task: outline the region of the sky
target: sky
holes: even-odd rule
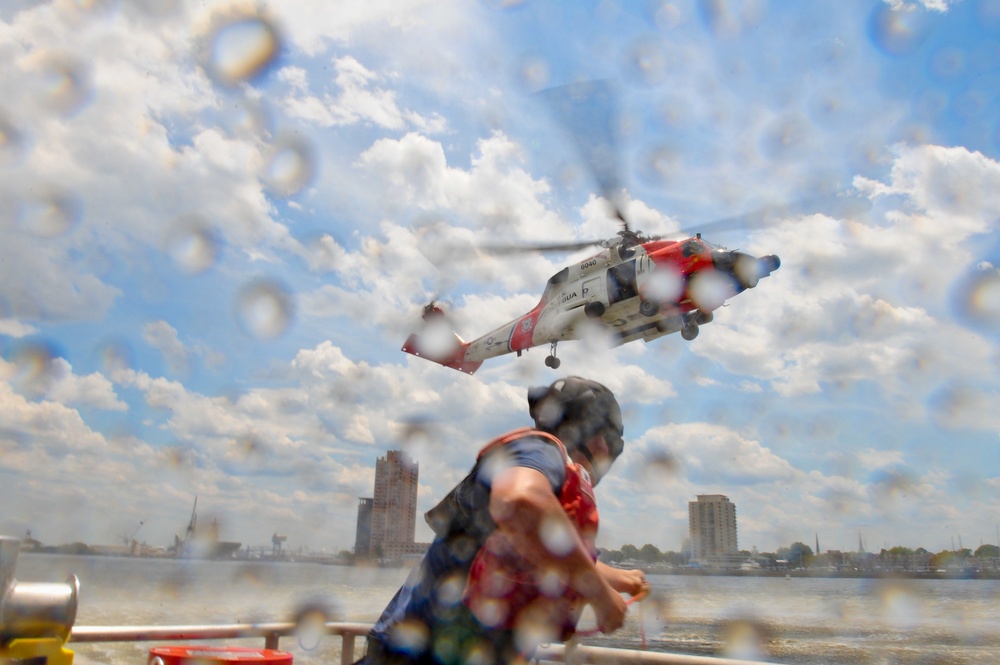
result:
[[[846,0],[832,4],[745,0],[598,2],[407,1],[254,3],[174,0],[12,0],[0,6],[0,327],[0,533],[58,543],[119,544],[127,535],[163,547],[184,531],[196,496],[200,522],[218,519],[223,539],[269,548],[272,534],[287,535],[286,548],[333,552],[353,548],[358,498],[373,495],[375,461],[389,450],[405,450],[419,463],[418,511],[430,509],[470,468],[479,449],[494,436],[528,423],[526,391],[570,373],[602,381],[616,393],[625,413],[625,452],[599,488],[602,548],[630,544],[679,551],[687,534],[687,504],[701,494],[726,494],[737,506],[740,548],[772,551],[797,541],[848,551],[903,545],[935,551],[997,542],[1000,519],[1000,410],[1000,0]],[[781,256],[781,269],[727,303],[692,342],[675,335],[611,348],[602,337],[559,344],[557,372],[544,366],[547,347],[490,360],[472,377],[400,352],[428,301],[444,303],[463,339],[479,337],[536,305],[549,275],[595,252],[483,256],[476,245],[595,241],[618,232],[594,172],[539,92],[579,81],[614,82],[616,143],[602,166],[616,175],[618,201],[633,228],[679,240],[696,232],[726,248]],[[417,541],[432,536],[418,516]]]

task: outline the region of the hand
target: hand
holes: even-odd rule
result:
[[[598,567],[602,575],[612,588],[621,593],[626,593],[633,597],[639,596],[648,593],[650,589],[650,585],[646,578],[644,573],[640,570],[629,570],[614,568],[599,562]]]
[[[623,572],[624,574],[619,591],[626,593],[633,597],[647,595],[651,587],[642,570],[628,570]]]
[[[615,631],[623,625],[627,608],[625,601],[619,593],[608,587],[608,593],[601,595],[600,599],[591,599],[591,603],[600,632],[607,634]]]

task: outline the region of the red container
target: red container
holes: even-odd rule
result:
[[[155,647],[150,649],[147,665],[209,665],[214,663],[250,665],[292,665],[293,659],[292,654],[282,651],[244,647],[197,645],[195,646],[169,646]]]

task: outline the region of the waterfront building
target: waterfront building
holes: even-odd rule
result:
[[[374,495],[371,499],[360,498],[355,553],[361,556],[380,556],[384,558],[398,558],[421,554],[426,548],[426,544],[415,542],[417,495],[419,465],[403,451],[388,451],[385,457],[378,458],[376,464]],[[367,518],[367,525],[363,523],[363,518]]]
[[[356,555],[367,556],[371,554],[371,524],[374,498],[359,498],[355,546],[354,550]]]
[[[703,566],[721,568],[739,568],[746,558],[738,554],[737,524],[736,507],[727,496],[718,494],[697,495],[697,500],[689,503],[689,540],[691,552],[691,560]]]

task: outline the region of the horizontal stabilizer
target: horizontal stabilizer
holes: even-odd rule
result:
[[[458,335],[453,333],[454,343],[443,345],[436,344],[432,345],[421,339],[415,332],[409,336],[402,348],[404,352],[430,360],[444,366],[472,375],[482,365],[484,361],[465,361],[465,354],[469,344],[463,341]]]

